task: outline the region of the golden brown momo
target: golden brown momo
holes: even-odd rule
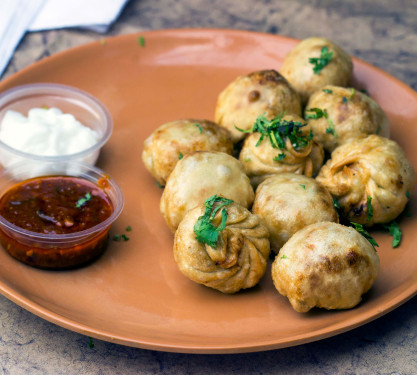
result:
[[[235,203],[230,203],[217,211],[211,223],[217,228],[221,225],[223,215],[222,210],[226,211],[227,218],[224,224],[224,228],[219,233],[217,243],[212,246],[196,239],[195,227],[199,217],[204,216],[205,211],[212,212],[205,206],[199,206],[188,212],[180,224],[175,234],[174,247],[174,257],[181,272],[187,277],[193,281],[218,290],[224,293],[234,293],[242,289],[250,288],[257,284],[266,271],[268,257],[270,252],[268,237],[268,231],[259,217],[250,213],[247,209]],[[222,202],[216,202],[212,207],[217,207]]]
[[[394,141],[375,135],[371,135],[365,138],[354,140],[335,149],[327,163],[322,168],[316,179],[327,188],[337,200],[340,207],[340,213],[351,221],[369,226],[378,223],[386,223],[396,218],[405,207],[414,184],[414,170],[400,146]]]
[[[329,309],[347,309],[356,306],[360,301],[363,294],[369,290],[375,281],[379,271],[379,258],[372,245],[360,234],[353,228],[330,222],[322,222],[309,225],[295,234],[283,247],[275,259],[272,266],[272,276],[274,284],[279,293],[288,298],[295,311],[306,312],[315,307]]]
[[[225,88],[219,95],[215,112],[215,121],[230,131],[234,144],[244,138],[245,134],[237,130],[235,126],[245,130],[250,129],[259,115],[264,115],[269,119],[273,118],[284,112],[301,115],[301,103],[298,95],[283,76],[274,70],[263,70],[244,75],[238,77]]]
[[[203,152],[197,151],[183,157],[177,164],[170,176],[168,180],[160,201],[160,210],[167,224],[174,233],[187,211],[202,204],[207,197],[216,194],[220,194],[227,198],[232,199],[237,203],[245,207],[249,207],[252,203],[254,198],[254,193],[249,180],[245,173],[242,165],[238,160],[227,154],[220,152]]]
[[[304,104],[311,94],[326,85],[347,86],[351,78],[353,69],[353,64],[349,55],[341,48],[331,41],[325,38],[316,37],[312,37],[303,40],[294,47],[285,57],[280,72],[289,82],[300,95]]]
[[[232,154],[233,150],[233,144],[229,132],[225,129],[210,121],[201,119],[183,119],[166,123],[162,125],[157,129],[145,140],[142,158],[146,168],[161,185],[165,185],[167,179],[180,158],[189,153],[195,151],[218,151]]]
[[[310,98],[306,107],[304,117],[308,120],[314,134],[314,139],[330,152],[336,147],[349,141],[356,138],[363,138],[370,134],[378,134],[388,138],[390,133],[389,126],[389,121],[386,115],[378,104],[368,96],[351,88],[346,88],[328,85],[314,93]]]
[[[262,133],[258,131],[252,133],[246,138],[239,157],[252,184],[255,187],[269,176],[278,173],[291,172],[305,175],[310,177],[316,176],[323,163],[324,157],[323,148],[310,137],[310,127],[300,116],[289,114],[284,116],[277,123],[270,125],[270,131],[280,137],[285,143],[282,148],[277,148],[273,146],[269,137],[264,135],[264,139],[258,144],[261,137]],[[288,134],[293,135],[295,131],[297,135],[293,140],[297,143],[295,147]]]
[[[281,247],[299,230],[310,224],[323,221],[329,221],[338,222],[338,216],[333,204],[333,200],[329,192],[320,184],[313,179],[305,176],[291,173],[281,173],[268,178],[257,188],[255,198],[252,209],[252,212],[263,218],[270,233],[270,237],[271,249],[277,254]]]

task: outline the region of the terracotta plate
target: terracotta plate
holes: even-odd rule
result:
[[[255,289],[233,295],[226,295],[193,283],[180,274],[173,259],[172,250],[173,237],[159,213],[159,201],[162,191],[141,164],[142,142],[156,127],[165,122],[185,117],[212,119],[218,93],[239,74],[266,68],[279,69],[284,56],[297,41],[277,36],[239,31],[211,30],[167,30],[143,33],[146,44],[143,48],[138,42],[138,35],[126,35],[86,45],[46,58],[2,82],[0,91],[21,84],[37,82],[54,82],[72,85],[92,93],[107,105],[114,118],[115,130],[98,163],[118,181],[125,194],[126,204],[124,211],[112,229],[112,233],[122,233],[129,224],[132,228],[129,242],[112,242],[103,256],[90,266],[73,271],[53,272],[34,269],[21,264],[0,250],[0,292],[21,306],[43,318],[69,329],[94,337],[130,346],[175,352],[220,353],[249,352],[290,346],[317,340],[349,330],[385,314],[414,295],[417,290],[417,244],[416,191],[414,191],[411,210],[415,217],[402,217],[399,222],[405,236],[399,249],[391,248],[391,237],[384,233],[373,233],[380,245],[381,273],[375,285],[356,309],[335,312],[317,311],[306,314],[295,313],[286,299],[276,292],[268,274]],[[416,168],[417,160],[417,94],[407,86],[383,72],[359,60],[355,60],[355,85],[368,91],[383,107],[392,122],[392,137],[399,142]]]

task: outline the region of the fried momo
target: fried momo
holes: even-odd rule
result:
[[[145,140],[142,158],[146,168],[159,183],[164,186],[168,177],[181,157],[194,151],[218,151],[230,154],[233,152],[233,144],[229,132],[225,129],[210,121],[201,119],[184,119],[166,123],[162,125],[157,129]]]
[[[220,152],[204,152],[196,151],[183,157],[177,164],[170,176],[168,180],[160,201],[160,210],[167,224],[174,233],[187,211],[202,204],[207,196],[215,194],[220,194],[225,197],[231,199],[245,207],[249,207],[252,203],[254,198],[254,193],[249,180],[245,173],[242,165],[238,160],[227,154]]]
[[[266,136],[258,146],[261,135],[259,132],[252,133],[246,138],[242,149],[239,158],[243,165],[246,173],[249,177],[253,186],[256,187],[269,176],[279,173],[291,172],[305,175],[309,177],[316,176],[322,166],[324,158],[323,148],[312,139],[309,139],[310,127],[300,116],[290,114],[282,116],[282,123],[288,126],[294,126],[294,124],[307,125],[300,128],[300,131],[307,141],[303,147],[299,148],[295,148],[288,137],[285,141],[285,149],[274,148]],[[285,155],[281,159],[279,155]]]
[[[281,249],[272,266],[272,276],[274,284],[279,293],[288,298],[295,311],[306,312],[315,307],[329,309],[347,309],[356,306],[360,301],[363,294],[369,290],[375,281],[379,272],[379,258],[373,246],[360,234],[353,228],[330,222],[322,222],[309,225],[295,234]]]
[[[230,131],[234,143],[236,143],[244,138],[245,134],[237,130],[235,126],[244,130],[250,129],[259,115],[264,115],[269,119],[273,118],[284,112],[301,115],[301,104],[299,96],[283,76],[274,70],[263,70],[244,75],[238,77],[225,88],[219,95],[215,112],[215,121]]]
[[[175,233],[174,246],[174,258],[181,272],[187,277],[193,281],[218,290],[224,293],[235,293],[242,289],[250,288],[257,284],[265,273],[270,250],[268,230],[262,223],[260,218],[252,214],[245,208],[235,203],[223,207],[227,212],[227,219],[225,228],[220,232],[219,238],[216,248],[207,244],[199,242],[193,229],[198,219],[204,212],[204,207],[197,207],[187,213]],[[220,209],[214,217],[213,224],[217,227],[223,219]]]
[[[270,237],[271,249],[277,254],[281,247],[297,232],[301,229],[310,224],[318,222],[327,221],[338,222],[338,216],[333,204],[333,200],[329,192],[312,178],[291,173],[282,173],[270,177],[258,186],[252,208],[252,212],[263,218],[270,233]]]
[[[340,207],[340,213],[350,221],[370,226],[376,223],[387,223],[396,218],[404,209],[414,184],[414,170],[401,148],[395,141],[376,135],[371,135],[367,137],[354,140],[335,149],[327,163],[322,168],[316,179],[327,188],[337,200]]]
[[[386,115],[380,106],[371,98],[363,93],[353,89],[334,86],[329,85],[320,90],[316,91],[310,98],[306,107],[304,117],[308,120],[314,134],[314,139],[324,147],[329,152],[333,151],[335,147],[356,138],[363,138],[370,134],[378,134],[388,138],[390,133],[389,126],[389,121]],[[327,112],[327,117],[318,115],[312,109],[316,108]]]
[[[353,69],[353,64],[349,54],[328,39],[316,37],[312,37],[303,40],[298,44],[288,53],[284,59],[280,72],[290,83],[300,95],[303,103],[306,103],[310,95],[316,91],[327,85],[347,86],[351,78]],[[322,61],[328,62],[320,69],[315,69],[315,64],[310,61],[311,58],[316,59],[322,56],[326,58]]]

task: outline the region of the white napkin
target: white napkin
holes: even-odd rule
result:
[[[0,0],[0,78],[11,58],[15,49],[26,32],[69,27],[79,27],[88,29],[102,33],[106,32],[110,26],[116,19],[128,0]]]

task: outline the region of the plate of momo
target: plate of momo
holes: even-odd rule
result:
[[[334,41],[314,35],[301,41],[280,36],[245,31],[198,29],[190,30],[164,30],[119,36],[77,47],[38,61],[0,83],[0,92],[18,85],[37,82],[54,82],[74,86],[93,94],[110,109],[115,128],[97,163],[117,181],[125,196],[125,209],[112,227],[106,252],[97,260],[82,268],[54,272],[30,268],[0,251],[0,292],[9,299],[42,318],[79,333],[120,344],[155,350],[191,353],[238,353],[277,349],[319,340],[353,329],[387,313],[416,295],[417,190],[416,185],[417,93],[399,80],[355,57]]]

